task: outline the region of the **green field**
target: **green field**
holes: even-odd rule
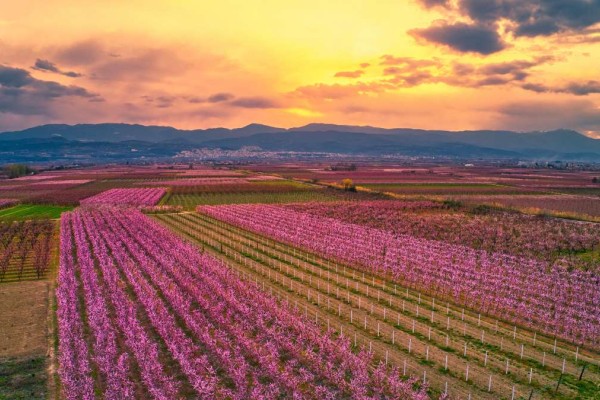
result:
[[[0,210],[0,221],[14,221],[32,219],[58,219],[63,212],[72,210],[74,207],[65,206],[43,205],[33,205],[21,204],[16,206]]]
[[[198,205],[238,204],[251,203],[286,203],[297,202],[320,201],[331,201],[340,200],[340,196],[335,196],[329,192],[313,190],[315,191],[281,192],[283,193],[257,193],[253,192],[247,193],[209,193],[187,194],[167,194],[160,203],[162,204],[180,206],[187,210],[192,210]]]
[[[8,359],[0,360],[0,399],[45,399],[47,391],[46,382],[47,376],[45,359],[43,356],[29,359]]]

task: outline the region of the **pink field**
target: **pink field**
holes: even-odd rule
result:
[[[227,170],[200,169],[194,169],[192,170],[177,171],[177,174],[181,176],[198,177],[224,177],[243,176],[243,174],[237,171]]]
[[[240,178],[223,178],[215,177],[213,178],[207,177],[205,178],[197,178],[183,179],[162,181],[140,182],[139,185],[146,185],[169,186],[187,186],[210,185],[232,185],[244,183],[248,180]]]
[[[99,194],[80,201],[80,205],[110,205],[133,206],[150,206],[155,205],[159,202],[161,198],[166,192],[166,188],[145,188],[143,189],[110,189]]]
[[[92,182],[92,180],[86,179],[67,179],[63,180],[56,180],[36,182],[28,186],[33,187],[58,186],[66,186],[64,187],[79,185],[87,183]]]
[[[283,178],[277,176],[265,175],[255,175],[257,176],[252,176],[248,178],[247,177],[247,181],[265,181],[282,180]]]
[[[404,234],[427,239],[443,241],[452,244],[468,246],[477,250],[506,253],[540,259],[577,268],[585,267],[600,272],[600,261],[587,263],[575,256],[579,253],[592,250],[600,245],[600,224],[582,222],[505,212],[496,212],[488,214],[476,214],[445,209],[442,203],[405,201],[363,201],[359,202],[311,203],[285,205],[289,208],[316,216],[332,218],[387,231],[396,234]]]
[[[600,346],[600,274],[552,266],[543,261],[501,253],[491,253],[460,245],[420,238],[405,234],[396,234],[383,230],[290,210],[280,206],[260,205],[231,205],[227,206],[199,206],[198,211],[218,219],[296,246],[322,254],[376,274],[389,277],[402,284],[502,319],[527,326],[550,335],[556,335],[574,343],[585,344],[597,350]]]
[[[304,318],[301,313],[264,292],[254,282],[241,279],[226,265],[199,251],[138,211],[106,208],[90,209],[63,214],[61,222],[61,254],[57,292],[59,347],[59,369],[64,397],[68,399],[91,399],[97,396],[112,399],[146,398],[167,399],[189,398],[210,399],[244,399],[307,398],[313,399],[362,398],[428,399],[427,393],[413,389],[416,379],[402,380],[397,370],[386,367],[383,363],[373,368],[372,355],[364,350],[353,354],[348,338],[330,332],[324,333],[317,324]]]
[[[16,199],[0,199],[0,209],[3,208],[5,208],[16,204],[19,201]]]
[[[58,175],[50,175],[41,174],[37,175],[30,175],[17,178],[16,178],[12,180],[19,181],[37,181],[49,179],[57,178],[60,176]]]

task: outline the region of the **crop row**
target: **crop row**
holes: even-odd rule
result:
[[[182,206],[188,210],[193,210],[198,204],[235,204],[258,203],[279,203],[302,202],[319,202],[339,200],[337,193],[323,190],[307,190],[305,191],[282,192],[268,193],[253,192],[231,193],[211,193],[189,194],[180,194],[174,193],[169,195],[164,204]]]
[[[28,279],[39,279],[45,275],[50,263],[50,256],[53,244],[55,225],[49,221],[20,221],[22,222],[4,223],[0,223],[0,282]]]
[[[595,348],[600,347],[600,277],[594,274],[577,270],[573,271],[551,266],[540,261],[517,257],[501,253],[488,253],[461,246],[404,235],[394,235],[389,232],[288,210],[281,207],[262,205],[241,205],[237,206],[200,206],[199,211],[213,217],[297,246],[315,251],[363,270],[394,279],[426,293],[434,293],[442,300],[451,300],[468,308],[518,324],[536,328],[548,335],[557,335],[573,342]]]
[[[397,234],[408,234],[427,239],[444,241],[449,243],[469,246],[475,249],[491,252],[501,252],[553,261],[559,260],[579,268],[582,260],[566,258],[570,253],[574,255],[594,248],[600,244],[600,228],[598,224],[577,222],[568,220],[497,211],[489,214],[475,214],[462,211],[445,210],[423,207],[419,208],[413,205],[427,202],[393,201],[363,202],[320,203],[298,204],[286,206],[297,211],[309,213],[313,215],[338,219],[350,223],[354,223],[388,231]]]
[[[289,310],[282,302],[263,292],[255,283],[244,280],[213,257],[184,242],[171,232],[138,211],[108,208],[98,209],[89,208],[64,215],[62,219],[60,272],[57,292],[58,306],[60,374],[66,398],[132,398],[136,397],[175,398],[183,396],[201,398],[273,398],[280,397],[335,398],[351,396],[363,398],[426,398],[424,391],[413,389],[414,380],[402,380],[398,372],[381,364],[373,366],[372,354],[365,350],[353,352],[349,339],[322,332],[318,325]]]
[[[317,190],[310,186],[294,182],[288,181],[258,182],[249,182],[239,179],[237,181],[229,182],[201,182],[191,183],[187,185],[172,185],[171,193],[178,194],[222,193],[272,193],[293,192],[311,190]]]
[[[141,189],[111,189],[91,197],[79,201],[81,205],[108,205],[131,206],[149,206],[156,205],[160,200],[166,191],[164,188],[145,188]]]
[[[12,206],[18,202],[18,200],[14,199],[0,199],[0,209]]]
[[[513,331],[478,316],[473,317],[445,304],[434,303],[431,310],[419,296],[406,297],[402,288],[382,286],[379,279],[372,286],[369,278],[366,282],[352,273],[335,269],[307,254],[305,259],[299,252],[273,242],[258,239],[250,233],[241,233],[235,228],[207,218],[189,215],[171,215],[158,217],[176,229],[226,254],[248,270],[253,270],[284,289],[284,295],[295,294],[310,304],[320,305],[331,317],[342,318],[343,325],[359,328],[367,334],[369,343],[384,341],[388,346],[380,355],[383,360],[402,350],[424,363],[435,362],[441,369],[450,368],[440,377],[438,370],[429,371],[423,366],[416,368],[420,374],[424,373],[439,384],[449,381],[457,394],[456,381],[452,381],[451,376],[470,374],[469,382],[484,389],[492,382],[496,393],[508,392],[510,398],[511,380],[519,393],[527,393],[521,385],[533,384],[532,389],[538,391],[555,384],[562,369],[567,373],[578,374],[581,369],[558,355],[553,355],[551,345],[548,354],[542,352],[541,339],[532,346],[530,339],[525,346],[521,332],[513,338]],[[558,353],[562,352],[560,343]],[[509,373],[507,382],[505,372]]]

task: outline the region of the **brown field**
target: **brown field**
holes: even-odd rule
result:
[[[27,282],[13,283],[0,285],[0,358],[36,355],[45,355],[47,350],[47,323],[49,288],[51,284],[47,281],[29,281]]]

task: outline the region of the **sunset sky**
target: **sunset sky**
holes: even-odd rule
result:
[[[79,123],[120,122],[175,126],[179,128],[238,127],[254,122],[289,128],[313,122],[453,130],[478,129],[546,130],[567,127],[600,138],[600,0],[483,0],[259,1],[152,1],[27,1],[0,0],[0,132],[48,123]]]

